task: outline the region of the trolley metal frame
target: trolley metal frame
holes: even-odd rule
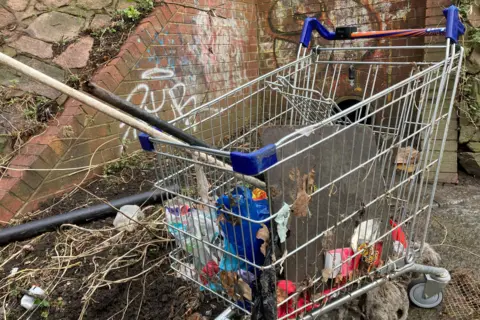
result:
[[[192,281],[231,305],[219,318],[227,318],[236,311],[251,315],[261,276],[269,272],[275,279],[277,319],[297,318],[312,319],[336,308],[385,282],[408,272],[423,273],[426,281],[415,283],[409,293],[413,303],[429,308],[441,302],[441,291],[451,278],[448,271],[442,268],[416,264],[415,259],[424,247],[448,129],[461,69],[463,50],[456,42],[465,29],[458,17],[458,9],[453,6],[443,10],[448,22],[446,28],[368,32],[358,32],[353,28],[339,28],[331,33],[314,18],[306,18],[297,59],[175,119],[171,123],[220,148],[216,149],[189,146],[146,137],[159,159],[157,188],[171,193],[174,197],[166,206],[168,210],[187,208],[185,215],[174,212],[166,221],[177,242],[177,247],[171,252],[172,268],[181,276]],[[327,40],[435,35],[446,34],[446,45],[317,48],[309,49],[311,33],[315,30]],[[325,53],[343,51],[348,53],[404,49],[445,50],[445,58],[439,62],[327,60]],[[258,188],[266,192],[269,212],[268,216],[252,215],[255,209],[249,201],[241,208],[239,193],[233,194],[239,187],[251,190]],[[342,87],[359,76],[361,84],[361,101],[342,111],[336,102]],[[389,87],[381,86],[379,72],[411,67],[410,76]],[[262,135],[269,127],[293,127],[290,133],[273,143],[266,144]],[[297,288],[280,298],[278,294],[280,280],[293,284]],[[201,154],[213,155],[219,163],[232,163],[233,171],[224,166],[201,161]],[[355,247],[349,255],[338,260],[335,250],[344,248],[347,243]],[[286,228],[293,232],[295,239],[282,240],[282,218],[288,222]],[[308,157],[315,157],[314,170],[298,171]],[[354,261],[369,264],[367,271],[351,270]],[[301,278],[295,267],[302,259],[308,262],[300,267],[308,277]],[[240,276],[240,270],[247,271],[255,279],[250,283]],[[318,151],[330,144],[337,144],[330,155]],[[329,269],[325,267],[326,255],[333,251],[333,262]],[[231,203],[219,205],[218,198],[228,194]],[[208,261],[216,262],[215,273],[205,268]],[[300,197],[307,201],[306,211],[302,213]],[[351,148],[345,147],[349,138],[358,143]],[[406,234],[406,241],[395,239],[400,232]],[[396,161],[400,152],[404,154],[400,168]],[[260,256],[258,244],[268,244]],[[222,269],[222,265],[235,264],[233,270]],[[370,249],[376,252],[375,258],[368,260]],[[379,186],[364,185],[366,180],[375,182]],[[325,168],[321,163],[330,163],[331,170]],[[308,138],[312,135],[322,136],[317,140]],[[345,268],[350,273],[339,278]],[[290,210],[281,210],[282,202]],[[335,168],[336,161],[342,168]]]

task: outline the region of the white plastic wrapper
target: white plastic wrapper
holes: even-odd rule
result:
[[[118,229],[127,230],[125,231],[131,232],[135,230],[138,226],[138,222],[142,221],[145,217],[143,212],[139,206],[135,205],[125,205],[120,208],[121,212],[117,212],[117,214],[113,222],[114,227]]]
[[[373,242],[379,235],[380,223],[376,220],[372,219],[363,222],[358,225],[354,231],[351,241],[351,247],[356,253],[358,250],[358,248],[361,244]]]
[[[211,252],[210,247],[205,245],[195,238],[199,238],[210,243],[214,243],[218,241],[219,235],[219,229],[216,220],[216,212],[213,210],[206,211],[188,207],[186,204],[180,206],[166,207],[166,214],[167,222],[169,226],[168,230],[173,235],[177,242],[184,250],[200,260],[199,262],[201,266],[206,265],[207,262],[212,260],[218,263],[221,257],[218,252]]]

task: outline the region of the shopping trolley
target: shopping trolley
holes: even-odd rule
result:
[[[456,42],[465,31],[455,6],[445,9],[446,28],[368,32],[358,32],[354,27],[338,28],[332,33],[313,17],[305,20],[297,59],[175,119],[171,123],[189,133],[196,135],[217,149],[164,141],[140,135],[143,148],[157,154],[159,179],[155,186],[173,195],[165,205],[166,224],[177,245],[171,253],[171,266],[178,276],[194,282],[230,306],[220,317],[227,317],[236,312],[247,315],[262,315],[265,319],[313,318],[330,311],[380,285],[405,273],[419,273],[425,276],[412,282],[408,295],[415,305],[426,308],[436,307],[442,300],[442,290],[451,277],[445,269],[415,263],[424,246],[462,62],[463,50]],[[313,30],[328,40],[446,35],[446,45],[309,48]],[[444,58],[434,62],[397,60],[373,54],[370,59],[351,59],[364,53],[399,52],[413,50],[444,50]],[[346,88],[357,93],[358,102],[346,108],[339,105]],[[407,75],[392,85],[385,84],[385,75],[401,75],[408,69]],[[215,161],[204,162],[205,154]],[[341,51],[351,53],[340,55],[330,54]]]

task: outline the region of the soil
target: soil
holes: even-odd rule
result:
[[[215,298],[199,291],[198,287],[175,276],[169,264],[168,256],[173,242],[165,244],[156,244],[149,247],[144,260],[129,266],[110,273],[108,277],[110,281],[127,278],[140,273],[154,263],[163,259],[163,262],[146,274],[133,280],[97,289],[82,319],[184,319],[198,315],[214,317],[223,311],[225,306]],[[29,284],[19,288],[14,285],[2,289],[4,282],[0,280],[0,296],[5,297],[6,319],[56,319],[69,320],[78,319],[83,306],[82,298],[85,294],[87,289],[85,285],[86,279],[97,267],[99,261],[112,259],[129,251],[136,243],[124,243],[101,252],[92,257],[78,259],[80,266],[68,269],[54,289],[48,291],[49,308],[39,307],[36,311],[25,314],[25,309],[20,306],[21,290],[28,290],[30,285],[48,286],[52,283],[51,279],[41,272],[29,280]],[[117,171],[114,176],[104,177],[93,182],[83,188],[105,199],[113,199],[150,190],[155,180],[155,173],[151,162],[141,159],[144,168],[133,168],[133,163]],[[34,239],[12,244],[8,248],[0,246],[0,264],[12,254],[2,255],[2,251],[17,252],[26,245],[32,246],[33,251],[25,250],[16,258],[5,264],[0,270],[0,278],[5,280],[13,268],[17,267],[20,271],[28,269],[41,269],[50,263],[59,243],[59,232],[50,232]],[[42,205],[43,211],[39,214],[21,219],[27,221],[59,214],[88,205],[94,204],[101,201],[82,190],[78,191],[66,198],[55,199]],[[92,230],[112,227],[113,217],[92,222],[81,226]],[[84,247],[92,247],[96,244],[86,242]],[[165,231],[162,236],[169,237]]]

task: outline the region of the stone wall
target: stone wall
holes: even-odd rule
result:
[[[459,116],[460,131],[459,138],[460,150],[458,155],[459,159],[459,163],[467,173],[480,177],[480,49],[478,41],[472,35],[478,36],[480,32],[480,5],[476,5],[473,1],[470,7],[467,2],[464,8],[468,9],[468,20],[469,36],[464,43],[466,48],[465,73],[461,95],[461,100],[458,105],[460,118]]]

